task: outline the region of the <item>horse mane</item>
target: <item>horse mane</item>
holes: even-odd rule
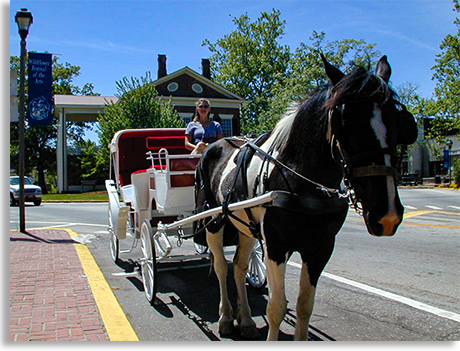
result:
[[[390,99],[395,99],[397,96],[396,92],[382,79],[365,68],[360,67],[353,72],[345,76],[334,86],[328,85],[320,87],[304,100],[299,102],[291,102],[283,116],[280,119],[273,130],[267,142],[275,150],[281,154],[286,148],[289,142],[293,129],[297,128],[299,121],[296,122],[298,114],[307,115],[311,115],[315,110],[317,115],[321,111],[325,111],[330,110],[347,102],[357,102],[370,101],[384,103]],[[320,118],[316,115],[315,118]]]
[[[332,87],[330,99],[326,102],[325,107],[330,110],[347,102],[357,102],[370,101],[384,103],[397,95],[383,79],[373,74],[368,70],[361,67],[352,73],[347,75],[334,86]]]
[[[271,146],[274,150],[282,151],[286,146],[296,117],[301,103],[296,101],[290,103],[286,111],[277,123],[266,143]]]

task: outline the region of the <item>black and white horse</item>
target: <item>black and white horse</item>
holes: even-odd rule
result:
[[[417,133],[415,119],[396,98],[396,93],[387,85],[392,71],[385,55],[379,61],[374,74],[361,67],[347,76],[323,59],[330,84],[314,93],[307,99],[293,106],[272,131],[251,142],[221,140],[211,145],[202,156],[197,173],[205,199],[205,205],[212,207],[260,195],[270,191],[277,191],[277,199],[269,204],[235,212],[222,217],[207,219],[206,238],[214,259],[214,267],[220,286],[219,333],[224,336],[233,333],[233,311],[227,295],[226,277],[228,268],[223,252],[224,232],[231,227],[238,231],[238,247],[234,259],[234,275],[238,296],[237,320],[243,337],[256,338],[258,332],[248,304],[244,279],[248,268],[248,259],[258,238],[263,239],[265,246],[269,296],[267,311],[269,326],[268,340],[277,340],[280,325],[287,311],[284,276],[287,262],[294,251],[299,252],[302,260],[299,294],[296,307],[297,321],[294,339],[307,340],[309,320],[313,307],[316,286],[321,273],[332,254],[336,235],[343,225],[350,204],[361,210],[369,233],[378,236],[391,236],[395,233],[403,218],[404,209],[399,199],[396,181],[397,145],[414,143]]]

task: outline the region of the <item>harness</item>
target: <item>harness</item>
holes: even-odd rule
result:
[[[246,138],[224,138],[231,146],[240,150],[235,158],[236,169],[232,184],[224,197],[222,214],[209,220],[203,228],[210,226],[216,228],[220,227],[225,223],[224,219],[232,219],[242,224],[248,228],[253,236],[261,242],[262,238],[259,225],[254,219],[250,208],[245,209],[249,222],[243,220],[232,213],[228,208],[231,203],[248,199],[249,193],[247,178],[247,169],[255,152],[264,157],[252,191],[252,197],[256,196],[261,181],[264,189],[268,181],[268,170],[270,163],[278,168],[279,172],[285,183],[288,190],[274,190],[277,195],[275,200],[262,206],[268,208],[282,208],[296,213],[325,214],[336,212],[351,207],[362,216],[362,210],[360,202],[356,195],[352,182],[355,178],[379,176],[387,176],[396,177],[398,172],[395,167],[384,165],[372,165],[357,167],[352,165],[380,155],[386,155],[395,156],[390,148],[381,148],[368,151],[349,157],[339,141],[344,133],[339,119],[341,114],[340,108],[336,107],[329,111],[329,136],[332,156],[342,169],[344,186],[340,189],[331,188],[304,176],[273,157],[273,146],[267,152],[260,147],[269,137],[269,132],[252,141]],[[292,189],[285,173],[290,173],[311,184],[328,196],[328,198],[320,199],[314,197],[297,195]],[[198,166],[197,171],[197,177],[201,177],[202,190],[205,194],[207,206],[216,207],[217,203],[210,189],[207,175]],[[243,146],[236,145],[233,141],[244,142]]]
[[[262,155],[264,158],[260,171],[256,178],[252,194],[253,198],[256,194],[256,191],[262,178],[264,188],[268,179],[267,172],[263,173],[263,168],[268,166],[271,163],[278,167],[279,171],[285,182],[289,191],[281,190],[275,190],[276,195],[276,199],[262,206],[267,207],[274,207],[286,209],[297,213],[324,214],[336,212],[344,209],[349,206],[345,200],[346,196],[340,190],[327,187],[319,183],[313,181],[287,166],[272,156],[273,149],[267,152],[257,145],[264,142],[268,135],[264,135],[253,141],[244,138],[236,140],[247,142],[244,146],[239,146],[232,142],[233,138],[225,138],[226,141],[236,148],[241,149],[235,159],[237,165],[232,185],[226,193],[222,206],[224,216],[231,218],[244,225],[249,229],[255,238],[261,241],[260,225],[255,222],[250,208],[244,209],[249,219],[249,223],[234,215],[228,208],[229,204],[234,201],[240,201],[248,198],[247,168],[252,158],[256,152]],[[293,192],[284,171],[289,172],[302,179],[313,184],[330,197],[326,199],[319,199],[312,197],[301,196]]]

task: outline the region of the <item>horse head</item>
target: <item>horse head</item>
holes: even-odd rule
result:
[[[329,98],[325,106],[329,112],[328,138],[335,147],[344,173],[355,193],[357,201],[361,203],[365,222],[369,233],[376,236],[390,236],[394,235],[403,218],[404,207],[401,203],[397,189],[397,144],[412,144],[417,139],[417,127],[413,116],[407,110],[405,106],[396,100],[396,94],[388,85],[391,69],[386,57],[384,55],[378,63],[374,74],[363,68],[359,68],[352,73],[346,75],[323,59],[327,76],[332,84]]]

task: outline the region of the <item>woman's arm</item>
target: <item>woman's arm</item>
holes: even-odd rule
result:
[[[193,151],[195,148],[197,146],[192,143],[192,136],[190,134],[186,134],[185,143],[184,145],[187,150]]]

